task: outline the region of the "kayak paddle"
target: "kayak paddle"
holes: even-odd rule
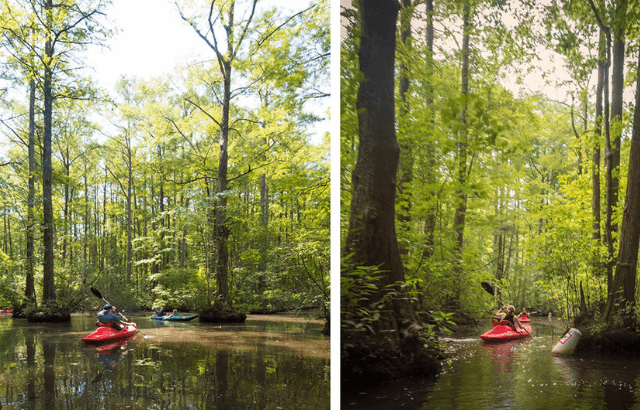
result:
[[[97,297],[103,300],[106,304],[110,304],[101,294],[96,288],[92,287],[90,287],[91,292]],[[129,321],[122,313],[118,312],[126,321]]]
[[[493,287],[487,282],[482,282],[481,285],[484,290],[493,296],[499,302],[501,306],[505,306],[496,296]],[[524,331],[532,338],[533,338],[531,334],[523,327],[525,326],[521,326]]]
[[[485,291],[486,291],[490,294],[499,302],[501,306],[505,306],[496,296],[493,288],[490,284],[486,282],[482,282],[481,285]]]

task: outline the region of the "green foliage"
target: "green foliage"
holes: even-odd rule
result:
[[[359,267],[346,273],[341,274],[341,292],[342,296],[341,311],[341,329],[348,331],[368,331],[374,334],[373,322],[378,321],[385,310],[385,305],[389,298],[383,298],[373,301],[369,300],[371,296],[378,293],[378,287],[376,283],[382,276],[380,271],[374,267]]]
[[[593,208],[593,153],[604,146],[604,137],[594,134],[593,108],[598,29],[591,7],[586,3],[568,1],[555,3],[542,11],[529,2],[516,10],[510,7],[507,19],[505,2],[469,3],[473,25],[468,28],[472,46],[468,95],[461,95],[460,37],[462,14],[461,4],[445,3],[435,11],[435,20],[445,28],[435,40],[434,56],[425,47],[422,16],[413,14],[419,28],[405,46],[397,36],[396,82],[407,67],[410,93],[396,96],[397,132],[411,179],[404,179],[396,201],[396,234],[408,283],[415,286],[420,311],[458,312],[462,318],[486,315],[497,304],[478,284],[488,279],[498,287],[502,299],[515,305],[551,310],[565,321],[581,313],[593,315],[606,297],[606,269],[608,251],[604,242],[605,164],[599,159],[600,226],[595,240]],[[351,175],[358,156],[358,131],[356,98],[361,77],[358,67],[359,17],[357,9],[343,9],[344,32],[341,41],[341,244],[345,241],[350,213]],[[565,102],[527,92],[527,78],[531,78],[540,43],[561,60],[569,76],[553,84],[567,93]],[[368,306],[368,286],[376,287],[373,273],[345,277],[343,266],[342,304],[353,301],[351,316],[364,309],[349,326],[363,329],[372,319],[377,307]],[[461,259],[456,257],[458,242],[453,222],[462,197],[465,201],[464,230]],[[620,178],[620,198],[624,198],[629,140],[622,138],[621,170],[613,172]],[[621,122],[612,124],[611,134],[631,132],[631,119],[626,113]],[[621,226],[623,203],[614,204],[613,225]],[[556,79],[543,68],[540,75],[543,80]],[[618,238],[613,231],[614,247]],[[464,108],[465,122],[460,119]],[[357,304],[360,294],[364,303]]]
[[[260,41],[246,41],[235,60],[231,106],[227,191],[219,193],[217,180],[221,108],[218,100],[222,82],[217,61],[179,66],[165,77],[144,80],[122,77],[110,95],[98,96],[88,80],[76,80],[76,99],[56,99],[53,112],[53,198],[55,235],[55,286],[61,300],[82,295],[82,303],[93,309],[99,302],[86,291],[90,284],[101,290],[118,308],[173,306],[182,309],[204,309],[216,300],[218,255],[216,251],[215,210],[223,197],[226,201],[225,226],[229,231],[230,294],[242,306],[258,306],[266,311],[312,307],[328,310],[329,270],[329,137],[312,135],[326,105],[329,79],[329,3],[315,0],[295,16],[276,8],[258,10],[248,38],[264,36]],[[28,172],[24,130],[29,130],[25,80],[7,80],[17,101],[1,100],[9,129],[20,130],[7,145],[7,166],[0,167],[0,209],[5,229],[0,234],[0,247],[9,259],[0,263],[0,303],[10,303],[24,292],[26,272],[26,213]],[[35,297],[42,298],[42,232],[35,228]],[[35,227],[40,226],[42,213],[40,147],[36,148]],[[251,281],[266,278],[258,290]],[[36,114],[36,130],[41,128],[41,113]],[[103,39],[107,32],[92,33]],[[61,86],[56,92],[71,92]]]
[[[439,333],[451,333],[451,326],[456,326],[456,324],[451,318],[455,313],[453,312],[447,313],[440,311],[437,311],[429,313],[435,324],[423,323],[423,327],[425,330],[427,336],[433,336]]]

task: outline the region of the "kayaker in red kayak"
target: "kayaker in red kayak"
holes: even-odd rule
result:
[[[123,325],[125,326],[130,325],[134,325],[134,323],[124,322],[115,314],[116,308],[110,304],[106,304],[103,308],[98,314],[98,321],[103,324],[109,324],[117,330],[121,330]]]
[[[500,318],[501,322],[503,320],[510,322],[514,329],[514,331],[518,327],[524,329],[518,318],[515,314],[515,308],[513,305],[510,305],[506,308],[506,312],[503,312],[504,306],[495,314]]]

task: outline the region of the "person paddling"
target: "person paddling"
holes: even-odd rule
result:
[[[98,314],[98,321],[103,324],[109,324],[117,330],[122,330],[122,325],[126,326],[134,324],[132,323],[121,321],[121,319],[115,314],[116,308],[110,304],[106,304],[103,308]]]
[[[500,320],[504,320],[510,322],[510,323],[514,329],[517,329],[517,327],[524,329],[518,318],[515,314],[515,307],[511,305],[510,304],[507,308],[506,306],[506,312],[502,312],[502,309],[499,310],[497,314],[500,318]]]
[[[502,318],[506,312],[507,310],[507,306],[505,305],[498,310],[492,318],[492,321],[496,324],[502,320]]]

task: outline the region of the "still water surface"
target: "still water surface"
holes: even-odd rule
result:
[[[79,339],[95,330],[95,317],[73,316],[70,324],[32,324],[23,319],[13,319],[8,315],[0,315],[0,409],[92,409],[214,409],[218,410],[245,409],[329,409],[329,349],[329,339],[319,333],[324,325],[310,316],[279,315],[249,316],[245,324],[237,325],[200,324],[198,320],[182,323],[160,322],[149,319],[149,315],[127,315],[129,320],[137,323],[140,329],[135,338],[105,352],[83,343]]]
[[[473,332],[447,339],[449,352],[453,355],[450,364],[445,364],[443,371],[437,378],[396,382],[372,390],[342,395],[342,409],[425,409],[524,409],[528,410],[565,409],[608,409],[615,410],[640,409],[640,359],[601,357],[566,357],[552,354],[551,350],[562,336],[559,324],[555,323],[553,329],[546,319],[532,318],[532,338],[503,343],[485,343],[479,338],[480,334],[490,329],[489,321]]]

